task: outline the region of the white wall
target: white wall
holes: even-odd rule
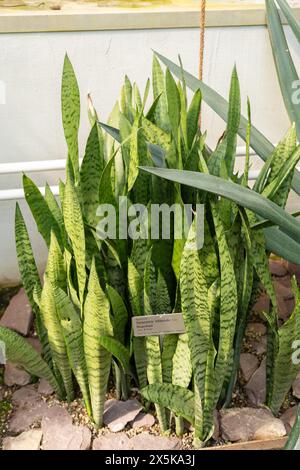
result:
[[[199,32],[195,29],[177,29],[173,30],[108,31],[95,32],[6,34],[0,35],[0,80],[6,84],[6,104],[0,104],[0,162],[25,161],[64,158],[66,153],[60,114],[60,80],[64,54],[67,50],[76,71],[81,92],[82,110],[80,137],[81,154],[88,132],[88,121],[86,115],[86,94],[91,91],[95,106],[102,119],[106,118],[117,98],[125,73],[142,87],[151,72],[152,48],[175,60],[180,52],[186,69],[197,75]],[[236,62],[240,79],[244,112],[247,94],[251,98],[253,123],[274,143],[283,136],[289,125],[277,82],[267,30],[263,27],[209,28],[206,33],[205,56],[205,81],[226,97],[232,68]],[[0,284],[16,283],[18,275],[14,243],[14,201],[0,201]],[[204,110],[203,125],[208,130],[210,146],[218,138],[225,126],[210,110]],[[0,176],[0,189],[21,188],[21,175],[15,176]],[[36,253],[42,264],[45,249],[32,223],[30,229]],[[47,181],[54,185],[61,174],[48,172],[43,174],[34,174],[33,178],[39,184]],[[296,63],[300,65],[299,56],[300,50],[290,33],[291,46]]]

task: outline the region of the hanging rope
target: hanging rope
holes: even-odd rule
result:
[[[199,58],[199,79],[202,80],[203,78],[203,69],[204,57],[205,35],[205,31],[206,9],[206,0],[201,0],[200,17],[200,37]],[[201,128],[201,114],[200,112],[199,119],[199,128]]]
[[[201,0],[200,22],[200,39],[199,60],[199,79],[202,80],[203,76],[203,67],[204,55],[205,35],[205,29],[206,9],[206,0]]]

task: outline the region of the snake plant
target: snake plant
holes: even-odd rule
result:
[[[166,59],[159,56],[169,66],[165,73],[155,56],[152,75],[153,101],[149,106],[150,80],[142,93],[126,76],[120,95],[107,124],[101,123],[89,95],[88,114],[91,126],[82,163],[79,159],[78,136],[80,109],[79,89],[71,62],[66,55],[62,80],[62,118],[68,153],[65,182],[60,181],[58,199],[47,184],[43,196],[32,180],[24,174],[23,181],[25,196],[39,231],[48,247],[48,259],[42,282],[39,276],[26,225],[18,204],[16,208],[16,247],[22,281],[35,316],[35,327],[43,348],[41,357],[17,334],[0,327],[0,339],[6,343],[8,358],[18,363],[33,375],[46,378],[62,399],[72,400],[79,388],[88,413],[97,426],[102,426],[105,397],[110,374],[114,379],[117,397],[127,399],[131,386],[138,386],[146,402],[154,402],[161,432],[168,432],[175,418],[176,433],[183,434],[185,418],[195,426],[195,445],[201,446],[210,439],[214,428],[213,413],[217,406],[227,406],[231,401],[247,319],[260,281],[271,299],[271,309],[266,318],[268,325],[268,404],[276,414],[298,369],[291,366],[288,351],[293,337],[299,333],[299,302],[295,286],[296,308],[290,319],[282,326],[278,326],[276,297],[268,267],[268,253],[272,251],[299,263],[299,222],[283,210],[291,187],[299,191],[298,173],[295,167],[300,157],[294,125],[275,149],[252,125],[249,103],[247,120],[240,114],[241,99],[237,70],[233,70],[228,103],[205,85]],[[186,333],[161,336],[134,336],[131,326],[131,317],[182,312]],[[209,149],[198,125],[202,99],[206,100],[227,122],[226,130],[214,150]],[[160,228],[154,237],[156,222],[150,209],[145,218],[132,219],[132,215],[141,207],[149,209],[154,205],[180,208],[182,216],[189,229],[178,238],[175,218],[171,219],[168,237],[164,236]],[[250,145],[266,160],[253,190],[248,187]],[[238,176],[234,169],[238,134],[246,139],[247,156],[244,173]],[[100,208],[113,208],[116,226],[104,236],[105,218]],[[130,232],[138,219],[141,236],[129,237]],[[203,245],[197,245],[199,222],[204,232]],[[127,212],[125,221],[121,218],[124,208],[120,201],[126,201]],[[186,87],[191,87],[195,92],[189,103]],[[177,84],[171,71],[181,79]],[[202,204],[202,214],[194,210]]]

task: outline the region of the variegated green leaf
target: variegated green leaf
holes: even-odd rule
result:
[[[38,230],[46,242],[48,247],[50,243],[50,239],[51,229],[55,232],[57,239],[62,247],[62,242],[61,238],[60,229],[47,203],[37,187],[32,180],[25,175],[23,175],[23,184],[25,196],[27,202],[37,225]]]
[[[126,339],[126,328],[128,320],[128,312],[125,304],[123,298],[119,294],[116,289],[110,286],[107,286],[107,292],[112,308],[113,315],[114,321],[114,335],[124,346]]]
[[[34,311],[36,310],[36,305],[33,298],[33,290],[36,285],[41,288],[41,284],[30,240],[24,219],[18,203],[16,204],[15,219],[15,232],[16,248],[19,266],[20,273],[23,285],[31,306]]]
[[[75,263],[71,254],[67,249],[65,249],[64,254],[65,263],[66,267],[65,266],[67,277],[68,289],[70,296],[71,299],[74,305],[80,310],[80,302],[79,300],[77,291],[75,285],[74,287],[73,274],[73,268],[75,271]]]
[[[80,171],[80,185],[84,216],[89,224],[93,226],[96,224],[96,213],[99,202],[99,183],[101,175],[105,165],[103,152],[103,148],[100,148],[100,144],[98,136],[98,125],[96,122],[90,132],[85,150],[85,154]]]
[[[181,386],[182,387],[188,388],[191,380],[192,374],[191,356],[189,347],[188,342],[188,334],[182,334],[178,335],[178,339],[175,352],[172,360],[173,364],[172,371],[172,384]]]
[[[241,105],[240,98],[240,91],[239,82],[237,74],[236,68],[235,66],[232,73],[230,89],[229,104],[226,135],[227,135],[227,141],[225,158],[228,174],[231,176],[233,172],[235,160],[236,147],[237,141],[237,134],[239,129],[240,119],[240,109]]]
[[[154,100],[155,99],[159,98],[156,104],[154,115],[155,119],[155,124],[159,127],[166,132],[170,132],[170,122],[168,112],[168,108],[166,95],[165,90],[165,79],[164,74],[157,58],[153,55],[152,79]]]
[[[88,291],[84,306],[84,324],[83,328],[84,348],[89,380],[91,403],[94,421],[97,426],[102,426],[105,397],[107,388],[111,363],[111,353],[100,344],[99,336],[113,336],[113,328],[110,317],[110,307],[109,302],[100,285],[94,261],[93,260],[88,285]]]
[[[112,337],[100,335],[99,339],[101,347],[103,347],[113,355],[121,365],[125,373],[131,374],[130,359],[130,354],[127,348],[119,341]]]
[[[8,360],[24,368],[29,373],[38,377],[46,379],[61,398],[63,393],[59,386],[59,385],[47,363],[43,360],[33,347],[21,336],[15,332],[7,328],[0,326],[0,340],[4,342],[6,351],[6,356]]]
[[[180,122],[180,114],[181,108],[180,97],[178,89],[175,81],[168,68],[166,71],[166,93],[167,97],[168,113],[174,138],[176,139],[178,134],[178,130]]]
[[[186,331],[188,336],[188,340],[194,377],[195,389],[200,397],[200,401],[204,399],[205,390],[212,385],[206,384],[207,364],[209,354],[212,348],[212,318],[208,302],[208,293],[206,280],[203,267],[200,261],[199,254],[196,243],[196,222],[194,221],[190,229],[189,235],[182,256],[181,264],[180,285],[182,309]],[[204,440],[206,437],[204,433],[205,426],[203,426],[202,408],[199,403],[194,412],[199,412],[199,415],[195,414],[195,437]]]
[[[43,321],[48,333],[48,338],[51,350],[55,371],[57,368],[62,379],[66,392],[68,401],[72,401],[74,397],[73,383],[72,376],[72,372],[68,361],[67,350],[58,315],[57,308],[54,296],[53,287],[47,276],[45,276],[44,285],[41,296],[40,305]]]
[[[86,280],[85,255],[85,237],[84,226],[80,204],[75,188],[69,175],[66,182],[64,199],[63,210],[64,220],[67,233],[72,245],[76,266],[80,303],[83,304]]]
[[[173,411],[176,415],[181,416],[189,422],[193,424],[194,422],[194,401],[195,401],[193,392],[182,387],[170,384],[152,384],[141,390],[142,396],[147,400],[151,402],[159,404]]]
[[[221,279],[220,284],[220,319],[219,342],[215,367],[215,374],[217,382],[216,389],[216,400],[218,398],[222,388],[226,372],[226,368],[228,364],[232,351],[236,324],[237,312],[237,290],[235,274],[232,260],[224,232],[224,229],[216,204],[211,201],[211,207],[218,245],[219,254]]]
[[[79,89],[73,67],[67,55],[66,54],[64,61],[61,91],[62,119],[65,136],[68,148],[68,156],[71,162],[74,171],[75,181],[78,181],[79,171],[78,146],[78,133],[80,118],[80,100]]]
[[[171,135],[165,132],[146,118],[142,116],[141,123],[143,130],[143,132],[147,141],[158,146],[163,149],[163,150],[168,151],[171,143]]]
[[[135,182],[138,175],[139,156],[138,153],[138,135],[140,131],[139,128],[139,116],[136,116],[132,127],[132,131],[130,143],[130,158],[128,176],[128,193],[133,187]]]
[[[91,416],[91,410],[89,388],[87,370],[84,353],[82,323],[79,316],[66,293],[60,287],[54,287],[54,295],[57,311],[66,345],[67,352],[70,365],[78,383],[83,396],[84,402],[89,416]]]
[[[45,190],[45,200],[53,216],[57,223],[60,230],[62,240],[64,245],[66,244],[66,235],[64,225],[63,217],[61,209],[48,183],[46,183]]]
[[[296,299],[296,305],[292,314],[288,320],[278,329],[278,349],[275,357],[273,377],[273,384],[268,404],[275,415],[278,413],[285,398],[290,388],[300,369],[300,365],[293,361],[293,343],[300,338],[300,304],[299,299]],[[298,289],[295,279],[294,282],[294,289],[298,290]]]
[[[67,287],[67,276],[65,268],[64,258],[56,237],[54,232],[52,230],[47,264],[46,269],[46,275],[52,284],[60,288],[65,291]]]
[[[191,102],[187,115],[187,138],[188,148],[191,149],[196,135],[199,127],[199,118],[201,103],[201,93],[200,89],[195,92],[195,93]]]

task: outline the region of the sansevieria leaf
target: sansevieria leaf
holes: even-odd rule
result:
[[[205,270],[200,260],[196,242],[196,224],[194,220],[192,225],[183,251],[181,263],[180,285],[182,309],[185,326],[188,337],[189,346],[194,377],[194,386],[200,400],[204,399],[207,361],[209,353],[212,347],[212,321],[210,309],[208,303],[208,293],[205,275]],[[207,436],[204,433],[203,419],[201,407],[195,407],[195,437],[203,442]]]
[[[57,223],[60,230],[62,241],[65,246],[66,242],[66,237],[63,219],[62,211],[48,183],[46,183],[45,188],[45,200],[53,216]]]
[[[189,422],[193,424],[194,422],[194,394],[189,390],[185,388],[181,387],[177,385],[167,384],[152,384],[141,390],[141,394],[145,399],[150,401],[161,405],[173,411],[176,415],[181,416]]]
[[[87,370],[84,353],[82,323],[79,315],[75,310],[73,305],[66,293],[60,287],[55,287],[53,292],[56,305],[58,317],[61,325],[63,335],[65,340],[68,357],[72,370],[80,387],[88,414],[91,415],[90,395],[89,391]]]
[[[165,90],[165,79],[164,74],[160,65],[156,57],[154,55],[153,60],[152,74],[153,92],[154,98],[158,99],[155,110],[154,114],[155,124],[168,133],[170,130],[170,122],[168,112],[168,108],[166,95]]]
[[[227,136],[225,160],[228,172],[231,177],[234,167],[235,157],[236,151],[237,135],[239,127],[240,119],[240,108],[241,104],[240,99],[240,91],[239,84],[236,67],[234,67],[231,78],[230,94],[229,99],[229,105],[227,123],[226,138]]]
[[[128,311],[123,299],[117,291],[117,290],[110,286],[107,286],[107,293],[112,307],[113,317],[114,334],[117,339],[124,345],[125,345],[126,332],[126,328],[128,320]]]
[[[275,354],[275,358],[273,378],[273,385],[271,395],[268,403],[274,414],[278,413],[287,393],[289,390],[300,369],[300,364],[294,361],[293,360],[293,343],[299,339],[300,335],[300,304],[297,294],[296,297],[296,305],[292,314],[288,320],[278,329],[278,348]],[[298,287],[295,280],[294,283],[294,290],[297,291]]]
[[[38,377],[46,379],[60,397],[62,397],[62,391],[51,370],[47,364],[30,344],[24,338],[13,331],[7,328],[0,326],[0,339],[5,345],[5,352],[8,360],[24,368],[29,373]]]
[[[121,365],[125,373],[131,374],[130,359],[130,354],[127,348],[121,343],[113,337],[105,336],[99,336],[100,345],[103,347],[113,355]]]
[[[80,187],[84,214],[87,221],[90,225],[94,226],[96,222],[96,213],[99,202],[99,183],[102,171],[103,171],[105,162],[103,156],[103,151],[100,147],[100,144],[98,136],[98,125],[97,121],[92,128],[88,138],[84,157],[80,171]]]
[[[88,285],[88,291],[84,306],[84,324],[83,329],[84,345],[84,349],[88,373],[92,411],[94,421],[97,426],[102,426],[105,397],[107,388],[111,363],[111,353],[100,344],[99,336],[113,336],[113,329],[110,317],[110,306],[107,298],[100,285],[94,261],[93,260]]]
[[[220,394],[231,354],[232,354],[234,336],[235,332],[237,313],[237,290],[236,281],[233,263],[225,235],[224,229],[216,203],[211,200],[211,208],[215,229],[218,246],[221,278],[220,283],[220,315],[219,342],[215,367],[215,374],[217,382],[216,391],[216,399],[218,399]]]
[[[67,55],[66,55],[64,60],[62,81],[61,90],[62,121],[66,140],[68,148],[68,156],[71,162],[74,171],[75,181],[78,181],[79,171],[78,146],[78,133],[80,118],[80,98],[78,84],[73,67]]]
[[[75,187],[69,175],[67,177],[64,197],[63,210],[64,220],[67,233],[71,241],[75,259],[79,292],[79,298],[82,305],[83,303],[86,280],[85,255],[85,239],[84,226],[80,204]]]
[[[35,286],[37,285],[41,288],[41,283],[34,256],[26,225],[18,203],[16,204],[15,221],[15,228],[16,248],[20,272],[22,281],[26,294],[33,309],[36,310],[36,305],[33,298],[33,291]]]
[[[23,175],[23,184],[25,196],[27,202],[29,206],[36,223],[38,230],[49,247],[50,242],[51,229],[55,232],[57,239],[62,247],[62,241],[59,227],[57,222],[52,214],[47,203],[37,187],[31,179],[25,175]]]

